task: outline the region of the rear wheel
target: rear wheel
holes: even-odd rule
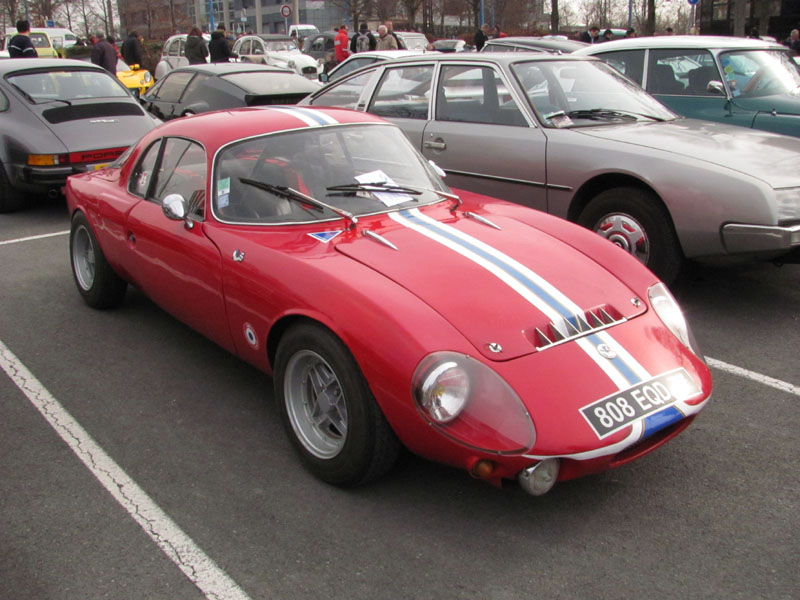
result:
[[[352,486],[376,479],[384,474],[394,465],[401,446],[373,396],[356,362],[345,345],[328,330],[316,325],[304,324],[289,329],[281,341],[276,356],[274,384],[276,400],[286,431],[305,465],[315,476],[333,485]]]
[[[620,187],[604,191],[596,196],[586,207],[578,218],[578,223],[596,232],[626,251],[643,263],[667,284],[672,283],[678,276],[683,261],[683,257],[670,215],[662,206],[658,199],[649,191],[631,187]]]
[[[6,213],[15,211],[21,209],[26,202],[24,194],[18,190],[13,188],[2,164],[0,164],[0,213]]]
[[[76,212],[72,220],[70,236],[70,253],[73,275],[77,287],[85,302],[91,307],[100,309],[118,306],[122,301],[126,291],[127,283],[115,273],[107,261],[97,241],[86,216],[81,212]]]

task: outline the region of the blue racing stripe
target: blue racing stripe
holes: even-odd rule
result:
[[[644,431],[641,439],[646,438],[663,429],[681,420],[684,416],[677,408],[671,406],[648,416],[644,420]]]
[[[628,365],[623,359],[618,356],[611,359],[608,359],[629,382],[632,385],[636,384],[642,381],[642,380]],[[597,334],[591,334],[586,337],[595,347],[604,343]]]
[[[283,107],[289,110],[298,112],[309,118],[314,120],[320,125],[329,125],[331,122],[327,121],[313,111],[305,110],[299,108],[293,107]]]

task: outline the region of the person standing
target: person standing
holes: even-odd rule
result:
[[[128,35],[122,45],[121,52],[123,59],[129,66],[136,65],[141,66],[143,61],[142,45],[137,32],[133,31],[128,34]]]
[[[786,39],[784,43],[795,55],[800,54],[800,30],[794,29],[790,31],[790,36]]]
[[[596,25],[592,25],[588,31],[583,32],[579,38],[579,42],[580,41],[591,44],[599,43],[604,41],[600,36],[600,28]]]
[[[392,36],[396,40],[398,49],[406,49],[406,48],[399,36],[393,31],[393,25],[392,21],[387,20],[384,24],[388,30],[388,34]]]
[[[349,42],[350,42],[347,31],[347,24],[341,25],[337,34],[334,40],[334,48],[337,61],[340,63],[347,59],[350,53],[349,46]]]
[[[37,58],[38,54],[29,37],[30,31],[30,25],[28,20],[19,20],[16,24],[17,34],[9,40],[7,48],[10,58]]]
[[[376,41],[373,35],[368,29],[367,23],[361,23],[359,32],[353,36],[350,45],[350,49],[351,53],[355,53],[374,50],[376,49]]]
[[[233,52],[227,39],[225,33],[224,25],[221,25],[218,29],[211,33],[211,39],[208,45],[208,49],[211,63],[231,62],[229,59],[236,58],[237,54]]]
[[[389,35],[387,27],[384,25],[379,25],[378,30],[379,38],[376,44],[376,50],[398,50],[397,42],[393,36]]]
[[[488,24],[484,23],[479,30],[475,33],[474,44],[477,51],[480,51],[488,40],[489,38],[490,28]]]
[[[209,51],[205,41],[202,36],[202,32],[196,27],[191,29],[186,41],[185,50],[184,54],[190,65],[191,64],[202,64],[206,62],[206,58],[209,54]]]
[[[116,77],[117,52],[113,44],[113,37],[106,38],[102,32],[98,32],[95,36],[95,43],[91,53],[91,63],[102,67]]]

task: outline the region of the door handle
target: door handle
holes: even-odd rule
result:
[[[425,141],[422,147],[437,150],[442,150],[446,149],[446,143],[442,142]]]

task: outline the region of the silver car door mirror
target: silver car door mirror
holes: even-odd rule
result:
[[[431,166],[434,170],[440,177],[445,178],[447,173],[432,160],[429,159],[428,161]]]

